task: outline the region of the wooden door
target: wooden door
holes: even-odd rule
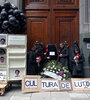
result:
[[[62,42],[67,41],[69,44],[71,46],[74,40],[75,42],[75,40],[79,41],[79,0],[25,0],[25,13],[27,17],[27,31],[26,33],[28,37],[28,51],[34,45],[35,41],[44,42],[46,46],[49,43],[54,43],[58,46],[60,42]]]

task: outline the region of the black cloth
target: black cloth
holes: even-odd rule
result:
[[[59,48],[58,50],[58,59],[60,63],[61,61],[62,66],[68,66],[68,51],[67,47],[64,46],[63,48]],[[60,57],[59,55],[62,54],[64,56]]]
[[[27,75],[37,75],[38,71],[38,66],[36,60],[36,55],[33,51],[29,51],[31,52],[28,52],[27,57]]]
[[[84,56],[83,54],[80,54],[79,61],[77,64],[75,63],[74,58],[76,55],[75,53],[72,60],[72,77],[75,78],[83,78],[84,75],[83,70],[83,62],[85,61]]]

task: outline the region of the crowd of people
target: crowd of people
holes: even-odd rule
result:
[[[77,41],[74,41],[72,46],[69,50],[68,47],[64,44],[66,43],[60,43],[60,45],[58,49],[55,44],[51,44],[47,45],[46,49],[44,45],[42,42],[40,43],[37,42],[31,50],[31,51],[28,52],[27,57],[27,75],[38,75],[42,70],[44,62],[45,63],[46,63],[51,60],[56,60],[60,62],[63,68],[63,66],[68,66],[70,72],[73,78],[83,78],[83,63],[85,60],[83,54],[81,52]]]

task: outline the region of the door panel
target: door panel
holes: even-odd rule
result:
[[[69,17],[65,18],[64,17],[62,18],[57,18],[56,21],[56,27],[57,25],[56,30],[56,34],[57,32],[56,37],[56,43],[58,43],[58,46],[60,42],[65,42],[66,40],[69,44],[70,46],[74,39],[73,38],[73,37],[75,33],[74,32],[74,18],[67,18]],[[71,34],[72,33],[74,34]]]
[[[25,9],[35,10],[42,9],[48,9],[49,11],[49,1],[51,0],[25,0]]]
[[[56,34],[56,37],[55,35],[56,39],[55,39],[58,47],[60,42],[64,42],[67,41],[67,43],[68,41],[70,48],[73,42],[74,40],[75,42],[75,40],[79,42],[79,37],[78,39],[79,35],[78,37],[79,34],[78,33],[79,29],[78,31],[79,25],[78,27],[79,23],[78,25],[78,20],[79,20],[77,16],[78,16],[78,13],[75,11],[76,12],[72,11],[68,11],[68,13],[65,11],[61,12],[56,12],[56,16],[55,14],[56,18],[55,17],[56,26],[56,32],[55,30]]]
[[[29,40],[28,43],[29,41],[28,46],[29,49],[34,45],[36,41],[43,42],[46,44],[47,44],[47,19],[45,18],[40,18],[42,19],[38,18],[28,18],[28,33],[29,31],[28,36]],[[29,35],[29,33],[30,33],[30,34]],[[29,45],[29,43],[30,43],[30,44]]]
[[[78,9],[79,7],[79,0],[54,0],[55,7],[53,8],[56,9]]]

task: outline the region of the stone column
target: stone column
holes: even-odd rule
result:
[[[84,69],[84,75],[86,78],[90,78],[90,65],[88,61],[88,57],[90,53],[90,49],[87,49],[87,42],[84,42],[83,39],[86,38],[90,38],[90,23],[86,23],[85,18],[86,20],[85,16],[86,17],[85,13],[86,14],[85,10],[86,12],[85,6],[86,0],[79,0],[79,12],[80,10],[79,15],[79,23],[80,27],[79,25],[80,35],[80,44],[81,52],[83,52],[85,58]]]

